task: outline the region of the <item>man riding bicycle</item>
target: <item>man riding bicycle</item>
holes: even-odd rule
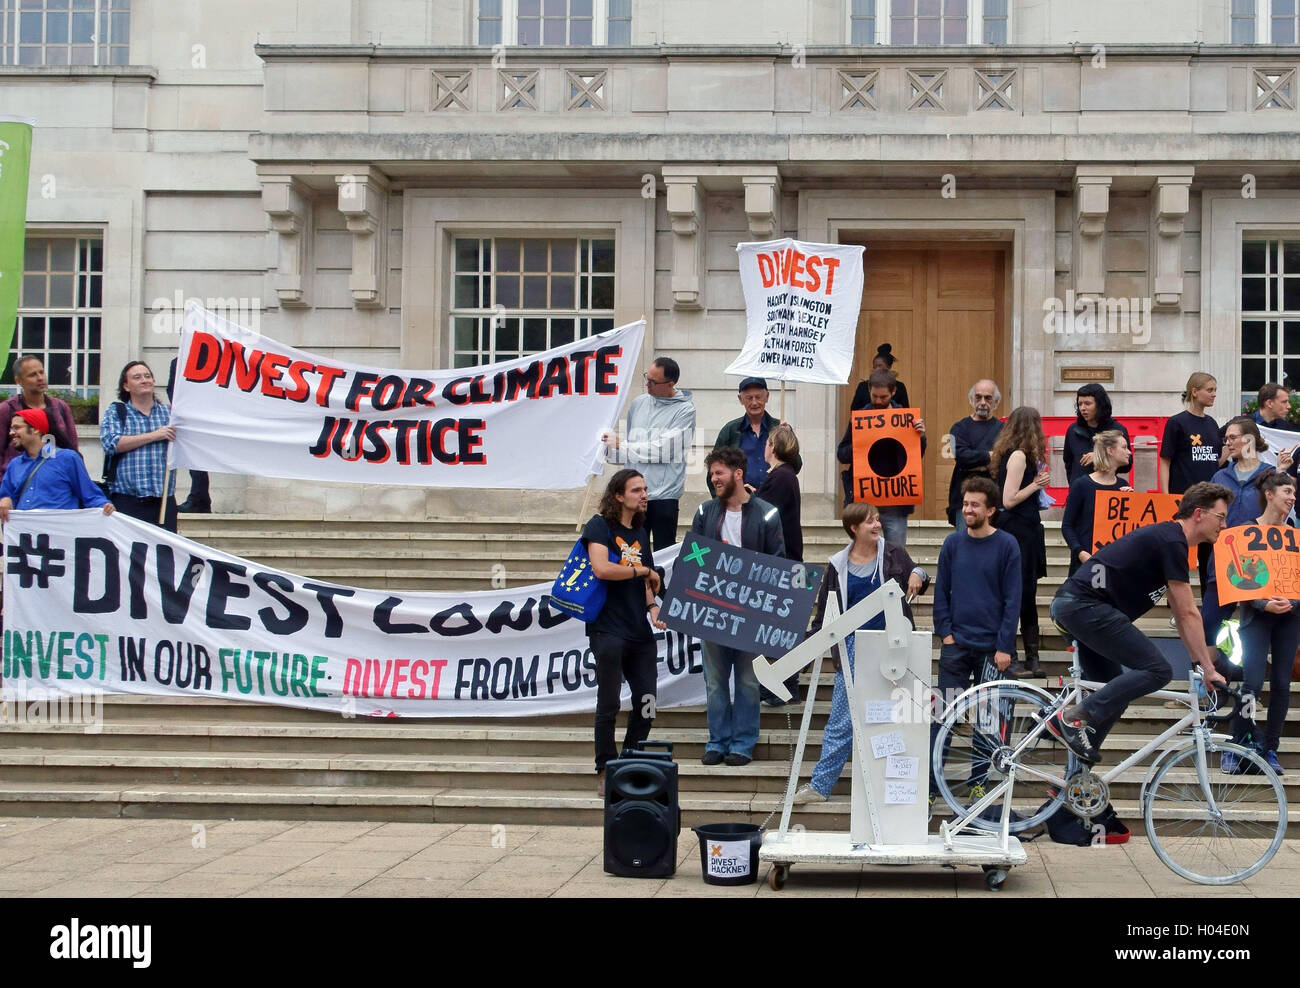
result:
[[[1226,685],[1226,679],[1216,670],[1189,583],[1188,547],[1216,540],[1234,495],[1222,485],[1200,482],[1185,490],[1174,520],[1139,528],[1100,549],[1061,585],[1051,605],[1051,618],[1078,642],[1080,665],[1086,678],[1108,683],[1078,704],[1058,712],[1047,721],[1046,729],[1086,763],[1100,762],[1099,745],[1132,701],[1164,687],[1174,677],[1170,664],[1151,641],[1132,624],[1167,595],[1179,635],[1193,661],[1199,663],[1207,686]]]

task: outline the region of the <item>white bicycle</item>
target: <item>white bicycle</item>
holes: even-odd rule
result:
[[[1082,680],[1076,646],[1070,678],[1057,696],[1026,683],[1004,680],[983,683],[961,694],[943,714],[933,746],[934,786],[957,817],[944,826],[949,836],[967,830],[1022,832],[1041,825],[1063,805],[1089,825],[1110,803],[1110,786],[1126,771],[1156,752],[1138,796],[1148,840],[1158,857],[1179,876],[1200,884],[1223,885],[1240,882],[1261,870],[1280,848],[1287,828],[1287,800],[1282,782],[1259,754],[1211,731],[1210,725],[1226,722],[1242,710],[1241,694],[1221,688],[1199,700],[1199,670],[1193,674],[1187,692],[1157,690],[1151,697],[1183,701],[1190,709],[1174,725],[1102,775],[1078,759],[1044,727],[1050,716],[1106,684]],[[1225,774],[1219,766],[1223,752],[1237,755],[1242,774]],[[1222,693],[1234,700],[1229,711],[1217,705]]]

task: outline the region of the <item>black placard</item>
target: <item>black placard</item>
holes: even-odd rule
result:
[[[670,585],[665,593],[660,616],[670,628],[700,639],[771,657],[783,655],[802,641],[825,568],[739,548],[690,533],[683,540]]]

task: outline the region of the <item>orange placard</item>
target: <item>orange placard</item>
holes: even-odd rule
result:
[[[1099,549],[1137,528],[1172,520],[1181,501],[1181,496],[1166,493],[1097,491],[1095,495],[1093,526],[1093,544],[1090,552],[1095,554]],[[1195,547],[1189,547],[1189,568],[1197,566],[1197,552]]]
[[[852,414],[853,482],[854,500],[880,506],[919,505],[923,499],[920,437],[913,424],[921,418],[919,409],[913,408],[863,409]]]
[[[1295,529],[1288,526],[1255,525],[1233,527],[1221,532],[1215,544],[1214,557],[1219,599],[1224,604],[1253,599],[1265,599],[1276,596],[1300,600],[1300,540]]]

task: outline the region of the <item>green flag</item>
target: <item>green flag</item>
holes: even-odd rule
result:
[[[32,121],[0,117],[0,364],[8,353],[13,339],[20,288],[23,272],[26,212],[32,129]]]

